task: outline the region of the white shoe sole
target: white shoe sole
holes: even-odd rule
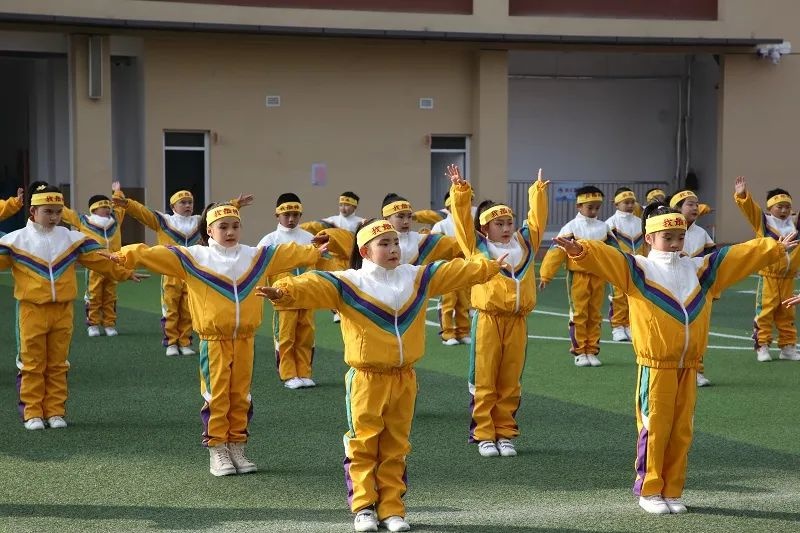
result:
[[[237,474],[237,470],[233,467],[229,468],[223,469],[210,469],[210,473],[216,477],[219,477]]]

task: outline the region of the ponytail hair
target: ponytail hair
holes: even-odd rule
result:
[[[212,209],[221,204],[214,203],[212,202],[207,205],[200,215],[200,219],[198,225],[198,229],[200,241],[200,244],[204,246],[208,246],[209,239],[208,230],[207,232],[208,226],[206,220],[207,215],[210,209]]]
[[[642,234],[646,235],[646,220],[651,217],[661,215],[673,213],[680,213],[680,211],[669,207],[669,206],[661,202],[652,202],[644,207],[642,217]]]
[[[492,200],[486,199],[488,200],[484,200],[477,206],[474,218],[474,227],[477,232],[482,233],[480,221],[480,215],[485,211],[499,204]]]
[[[350,258],[350,268],[356,270],[361,269],[363,263],[363,259],[360,253],[360,249],[357,243],[357,235],[360,230],[378,219],[374,218],[370,218],[362,221],[357,227],[355,231],[356,237],[354,240],[353,247]]]

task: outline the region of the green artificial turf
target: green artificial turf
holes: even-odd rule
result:
[[[800,362],[757,363],[748,337],[752,321],[753,295],[736,292],[752,290],[755,282],[749,278],[716,302],[712,332],[732,337],[712,336],[708,352],[706,374],[714,385],[699,391],[685,499],[691,510],[688,515],[650,516],[639,509],[631,493],[636,432],[633,413],[635,367],[630,344],[605,342],[601,354],[603,368],[575,368],[565,340],[530,339],[523,383],[523,402],[518,414],[521,431],[516,458],[481,458],[467,440],[469,419],[467,386],[468,348],[441,346],[434,326],[428,327],[428,353],[418,366],[420,388],[409,459],[408,518],[415,532],[576,531],[798,531],[800,522],[800,449],[798,423]],[[352,531],[342,471],[342,435],[345,430],[342,341],[328,311],[317,313],[316,389],[289,391],[277,379],[270,329],[271,312],[268,305],[257,342],[253,390],[254,412],[248,453],[259,466],[258,474],[213,478],[208,472],[208,454],[200,445],[198,369],[193,357],[166,358],[160,343],[158,278],[120,286],[118,338],[86,338],[82,302],[76,302],[75,331],[71,353],[69,429],[32,432],[24,430],[16,412],[14,306],[7,273],[0,278],[0,312],[7,318],[0,332],[6,363],[0,366],[0,531]],[[529,317],[529,335],[567,339],[564,281],[556,281],[541,295],[537,311]],[[611,337],[606,323],[602,338]]]

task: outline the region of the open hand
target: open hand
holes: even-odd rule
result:
[[[501,269],[506,268],[510,268],[510,266],[506,261],[507,258],[509,254],[507,253],[496,259],[495,258],[495,262],[499,265]]]
[[[330,236],[326,234],[319,233],[312,238],[312,242],[315,246],[319,246],[323,244],[328,243],[330,239]]]
[[[548,285],[548,282],[544,280],[540,280],[538,287],[539,291],[541,291],[545,289]]]
[[[782,302],[783,305],[788,308],[796,305],[800,303],[800,294],[797,294],[787,299]]]
[[[797,231],[790,233],[781,237],[776,241],[783,244],[787,251],[792,249],[798,245],[798,240],[796,239],[797,235]]]
[[[255,290],[255,295],[260,297],[267,298],[271,300],[276,300],[280,299],[283,295],[283,291],[279,288],[264,286],[257,286]]]
[[[461,174],[458,166],[454,164],[451,164],[446,166],[446,175],[453,185],[463,185],[467,183]]]
[[[573,256],[579,255],[583,250],[582,246],[578,242],[573,239],[562,237],[555,237],[554,242],[561,248],[566,251],[568,255]]]
[[[543,169],[539,168],[537,176],[537,184],[543,184],[545,187],[549,185],[550,181],[551,180],[544,180],[543,182],[542,175],[542,170]]]
[[[242,193],[237,197],[237,201],[240,207],[251,205],[254,201],[254,194],[248,194]]]
[[[25,191],[24,188],[18,188],[16,197],[20,202],[24,202]]]
[[[120,193],[121,191],[121,185],[119,181],[113,181],[112,184],[112,189],[113,193]]]
[[[746,195],[746,179],[742,176],[738,176],[735,180],[734,187],[735,193],[737,197],[744,198]]]
[[[145,275],[139,274],[134,271],[133,271],[128,279],[131,281],[137,282],[137,283],[149,276],[150,275]]]

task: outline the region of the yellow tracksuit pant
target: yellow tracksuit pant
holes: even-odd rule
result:
[[[201,417],[203,424],[203,445],[212,447],[229,442],[246,442],[248,438],[248,424],[252,414],[252,405],[250,393],[253,369],[254,353],[254,336],[232,340],[201,340],[199,357],[201,392],[205,402],[201,410]]]
[[[469,442],[479,442],[485,440],[495,441],[500,438],[512,439],[520,435],[515,416],[520,404],[521,394],[521,386],[520,381],[526,358],[527,334],[526,316],[522,315],[493,315],[480,310],[473,316],[472,327],[472,335],[473,343],[470,349],[469,387],[470,391],[472,415]]]
[[[192,323],[188,299],[188,293],[185,282],[178,278],[166,276],[162,276],[161,294],[163,343],[164,346],[174,345],[183,346],[189,346],[192,342]]]
[[[636,397],[636,416],[638,433],[637,452],[635,465],[636,475],[633,491],[638,496],[660,495],[671,498],[681,497],[685,485],[688,456],[693,434],[693,420],[696,398],[696,370],[692,368],[678,369],[661,369],[639,366]]]
[[[344,469],[350,507],[353,512],[375,505],[379,520],[395,515],[404,517],[406,513],[403,497],[407,489],[406,470],[406,457],[412,449],[409,440],[418,386],[415,371],[411,368],[382,372],[351,368],[345,376],[348,431],[343,437],[345,453]]]
[[[627,297],[624,293],[617,288],[611,285],[611,294],[609,312],[609,318],[612,328],[621,327],[630,327],[629,311]]]
[[[64,416],[68,393],[67,386],[67,374],[70,366],[67,360],[73,328],[73,302],[59,302],[36,304],[17,300],[16,313],[18,347],[17,364],[19,371],[17,382],[19,397],[19,408],[23,421],[33,418],[48,418],[54,416]]]
[[[439,304],[439,319],[441,331],[440,334],[443,341],[455,338],[460,339],[468,336],[470,332],[470,319],[469,315],[470,301],[470,289],[466,288],[448,293],[442,295]]]
[[[294,377],[310,378],[312,374],[312,367],[314,351],[315,326],[313,310],[300,309],[274,310],[273,319],[273,333],[275,348],[277,369],[281,380],[285,381]]]
[[[605,293],[605,282],[597,276],[584,272],[568,271],[566,284],[570,309],[569,331],[572,344],[571,352],[575,355],[583,354],[588,355],[595,355],[599,353],[602,316],[601,309]]]
[[[778,331],[778,346],[794,345],[797,341],[797,332],[795,324],[795,307],[787,308],[780,303],[793,295],[794,283],[794,278],[784,278],[760,276],[756,296],[756,315],[754,321],[754,331],[753,335],[756,350],[760,345],[770,346],[773,338],[773,325]]]
[[[117,282],[98,273],[87,269],[86,274],[86,292],[84,297],[86,310],[86,326],[96,326],[111,327],[115,326],[117,317],[116,311],[117,295]]]

